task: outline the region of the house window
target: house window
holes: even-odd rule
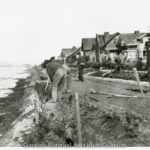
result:
[[[128,57],[131,58],[135,58],[136,57],[136,53],[134,52],[128,52]]]
[[[136,50],[137,46],[138,45],[130,45],[127,47],[132,49],[135,48]]]
[[[147,55],[147,51],[143,51],[143,56],[146,57]]]
[[[95,62],[95,57],[92,57],[92,62]]]

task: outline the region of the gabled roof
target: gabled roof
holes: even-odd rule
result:
[[[69,57],[75,54],[80,51],[81,47],[78,48],[70,54],[67,56]]]
[[[66,55],[68,56],[69,55],[73,52],[77,50],[79,48],[73,47],[71,48],[66,48],[62,49],[61,54],[62,57]]]
[[[109,34],[107,31],[106,33],[108,34],[98,35],[97,35],[99,42],[99,47],[103,47],[103,45],[107,44],[106,49],[110,50],[117,49],[116,45],[118,41],[118,39],[120,39],[127,45],[138,45],[140,42],[139,43],[138,39],[142,38],[147,35],[149,35],[150,37],[150,33],[145,34],[145,33],[136,32],[132,33],[120,33],[119,35],[115,36],[117,33],[115,34]],[[94,50],[96,46],[96,38],[83,38],[82,41],[82,49],[83,51],[87,51]]]
[[[116,45],[119,39],[119,35],[117,36],[109,43],[108,44],[106,47],[106,50],[116,50],[117,49]]]
[[[139,36],[138,39],[141,39],[146,36],[150,36],[150,33],[143,33],[143,35]]]
[[[69,49],[65,48],[67,49],[62,49],[62,55],[69,55],[72,51],[72,49],[68,48]]]
[[[128,45],[138,45],[141,43],[137,40],[140,38],[142,38],[147,34],[143,33],[137,33],[139,34],[131,33],[119,33],[121,34],[116,37],[107,45],[106,50],[113,50],[117,49],[116,45],[119,38],[124,41],[125,44]]]
[[[82,41],[82,49],[83,51],[87,51],[94,50],[96,47],[97,42],[95,41],[98,40],[99,42],[99,47],[101,47],[105,46],[105,44],[109,43],[116,34],[120,34],[119,33],[111,34],[108,33],[107,35],[97,35],[98,39],[94,38],[83,38]]]
[[[107,34],[109,35],[104,36],[106,35],[98,35],[99,41],[99,46],[102,47],[103,46],[111,40],[113,39],[111,38],[113,38],[115,34]]]
[[[96,38],[83,38],[82,41],[82,50],[85,51],[93,50],[96,44]]]
[[[137,44],[138,43],[137,39],[141,36],[145,34],[143,33],[136,34],[134,33],[122,33],[124,34],[120,34],[120,38],[127,44]]]

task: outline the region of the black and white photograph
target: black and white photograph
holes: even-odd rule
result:
[[[150,147],[150,0],[0,0],[0,147],[39,148],[128,148],[138,147],[139,148]]]

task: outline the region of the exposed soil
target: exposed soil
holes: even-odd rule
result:
[[[28,73],[29,73],[32,75],[26,79],[22,79],[18,81],[16,87],[12,89],[13,91],[14,92],[4,98],[1,98],[0,101],[2,105],[0,107],[1,108],[0,113],[4,113],[4,114],[0,116],[1,119],[0,126],[2,136],[0,138],[0,146],[21,146],[22,141],[22,136],[28,132],[30,132],[31,128],[34,127],[33,121],[34,115],[34,106],[33,102],[34,96],[33,86],[32,85],[38,78],[36,74],[37,72],[38,74],[38,70],[34,68],[30,69],[28,69]]]
[[[72,95],[64,94],[63,96],[63,100],[59,103],[56,104],[57,108],[55,112],[51,117],[50,121],[41,120],[32,133],[26,137],[26,142],[29,144],[42,144],[45,146],[63,146],[67,144],[70,146],[78,146],[76,115],[75,106],[75,101],[74,92],[78,92],[80,96],[80,108],[81,118],[82,134],[83,146],[111,146],[115,147],[122,146],[120,147],[129,146],[150,146],[149,137],[150,132],[149,125],[149,117],[148,112],[150,104],[149,98],[123,98],[112,96],[105,94],[90,94],[90,89],[93,88],[97,91],[104,91],[118,94],[137,95],[141,96],[141,94],[128,89],[133,89],[137,87],[135,85],[125,84],[103,81],[96,82],[88,80],[85,80],[85,82],[79,82],[76,78],[72,78]],[[57,112],[58,119],[53,120],[53,115],[55,116]],[[67,135],[69,129],[71,133],[70,139]]]
[[[62,101],[58,103],[54,104],[49,101],[44,104],[46,111],[38,112],[38,121],[35,115],[35,108],[33,103],[38,99],[34,90],[32,86],[35,82],[35,81],[40,80],[39,74],[44,74],[42,69],[33,68],[32,71],[31,77],[26,80],[27,83],[21,80],[17,85],[15,93],[17,96],[13,96],[14,102],[12,102],[12,94],[10,99],[0,99],[0,102],[5,103],[4,105],[5,107],[1,109],[1,112],[8,110],[11,114],[1,119],[6,119],[1,121],[1,127],[3,131],[6,135],[4,136],[5,140],[3,144],[7,143],[14,138],[15,142],[11,142],[11,145],[16,146],[15,144],[17,143],[21,146],[58,146],[78,146],[77,125],[76,119],[75,98],[74,93],[77,92],[79,93],[82,137],[83,142],[84,146],[109,146],[113,147],[120,146],[122,147],[127,146],[150,146],[150,130],[149,126],[150,122],[150,115],[149,111],[150,105],[149,98],[124,98],[112,96],[105,94],[90,94],[91,88],[95,89],[97,91],[103,91],[117,94],[136,95],[141,96],[140,92],[129,90],[138,88],[134,85],[129,84],[117,83],[105,81],[94,81],[86,80],[83,82],[78,81],[78,79],[73,77],[72,80],[72,93],[68,94],[64,93]],[[38,93],[39,99],[41,103],[44,98],[45,94],[44,92],[39,90]],[[15,118],[15,128],[11,130],[12,126],[11,125]],[[144,96],[148,96],[147,91]],[[19,140],[21,135],[23,138]],[[30,108],[31,105],[34,108]],[[21,112],[25,112],[22,115]],[[43,85],[40,86],[43,88]],[[8,135],[10,136],[8,139]],[[21,127],[18,129],[16,128]]]

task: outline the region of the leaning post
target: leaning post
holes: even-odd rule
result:
[[[137,85],[139,86],[142,96],[143,98],[144,96],[144,92],[143,94],[142,85],[141,87],[139,76],[136,68],[133,68],[133,71],[137,81]]]
[[[79,97],[78,92],[75,92],[76,105],[76,109],[77,121],[78,137],[78,144],[82,146],[82,141],[81,128],[80,114],[80,108],[79,101]]]
[[[149,93],[150,91],[150,40],[145,43],[147,51],[147,64],[148,74],[149,88]]]

